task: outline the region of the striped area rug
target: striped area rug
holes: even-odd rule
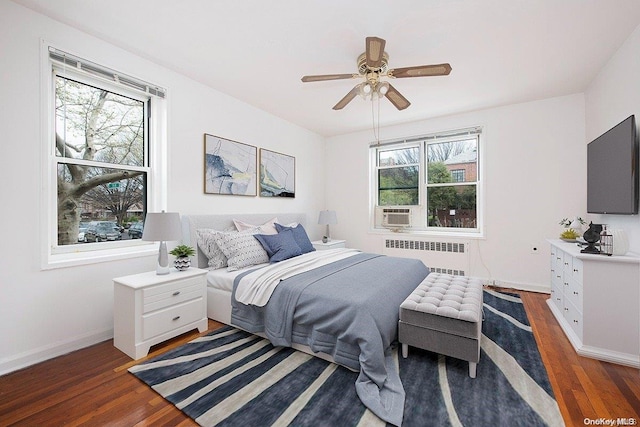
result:
[[[356,373],[342,367],[288,348],[275,348],[266,340],[231,327],[225,327],[128,370],[202,426],[376,426],[385,424],[363,406],[355,392]],[[468,377],[468,363],[410,347],[408,359],[396,358],[406,395],[403,426],[564,426],[521,301],[516,295],[485,290],[483,333],[476,380]]]

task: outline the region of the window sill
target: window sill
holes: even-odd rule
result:
[[[47,270],[93,264],[112,261],[150,256],[156,256],[158,252],[158,243],[146,243],[129,246],[122,246],[90,251],[71,251],[63,253],[50,253],[44,255],[41,270]]]
[[[406,229],[398,231],[394,231],[384,228],[369,228],[369,234],[387,236],[408,237],[433,238],[435,237],[439,238],[462,239],[476,239],[481,240],[485,239],[484,233],[480,232],[458,231],[460,232],[448,231],[420,230],[414,229]]]

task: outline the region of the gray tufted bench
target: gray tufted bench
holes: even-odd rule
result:
[[[483,296],[482,284],[479,279],[438,273],[430,273],[416,289],[400,306],[399,321],[399,340],[402,345],[403,358],[408,356],[408,345],[469,361],[469,376],[475,379],[477,366],[480,356],[480,344]]]

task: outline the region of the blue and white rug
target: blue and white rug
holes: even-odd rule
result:
[[[363,406],[356,394],[354,386],[357,374],[342,367],[288,348],[275,348],[266,340],[230,327],[225,327],[128,370],[202,426],[376,426],[385,424]],[[403,426],[560,426],[564,425],[521,300],[515,295],[484,290],[484,317],[480,359],[475,380],[469,377],[467,362],[412,348],[407,359],[397,358],[406,396]]]

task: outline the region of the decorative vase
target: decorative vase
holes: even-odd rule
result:
[[[624,255],[628,252],[629,248],[629,243],[627,235],[625,231],[621,229],[614,229],[609,231],[613,236],[613,255]]]
[[[174,261],[174,267],[179,271],[183,271],[189,269],[191,264],[191,260],[190,257],[184,256],[180,256],[182,257],[177,257]]]

